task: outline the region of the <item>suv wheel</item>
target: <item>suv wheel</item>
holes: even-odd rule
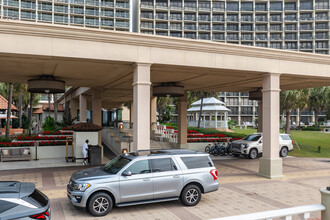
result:
[[[88,204],[88,208],[90,212],[93,216],[102,216],[106,215],[111,211],[113,204],[113,202],[111,198],[108,194],[100,192],[93,195],[89,200]]]
[[[288,154],[288,148],[286,147],[282,147],[280,152],[280,156],[282,157],[286,157]]]
[[[258,154],[258,150],[255,148],[254,148],[250,150],[249,157],[250,159],[254,159],[257,158]]]
[[[183,190],[180,197],[182,203],[187,206],[194,206],[198,204],[201,198],[201,192],[200,188],[196,185],[187,185]]]

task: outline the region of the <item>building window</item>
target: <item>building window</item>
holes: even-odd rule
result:
[[[196,30],[196,24],[192,23],[185,23],[184,26],[185,30]]]
[[[282,8],[282,2],[270,2],[270,10],[273,11],[282,11],[283,6]]]
[[[84,8],[83,7],[71,6],[70,8],[70,12],[76,14],[84,14]]]
[[[239,3],[237,2],[227,2],[227,11],[239,11]]]
[[[141,18],[153,19],[153,12],[151,11],[141,11]]]
[[[196,1],[186,1],[188,2],[185,1],[184,5],[185,3],[185,8],[188,9],[196,9],[197,7]]]
[[[255,45],[255,46],[260,47],[267,47],[267,43],[263,43],[257,42]]]
[[[170,25],[170,29],[175,30],[182,30],[182,24],[180,23],[171,23]]]
[[[253,31],[253,25],[248,24],[247,26],[247,24],[243,24],[242,26],[241,24],[241,30],[244,31]]]
[[[19,7],[19,1],[17,0],[4,0],[3,2],[4,6],[10,6]]]
[[[97,18],[86,18],[85,21],[85,25],[96,26],[100,25],[99,24],[99,19]]]
[[[251,34],[242,34],[242,38],[241,36],[242,40],[253,40],[253,35]]]
[[[313,39],[312,34],[313,33],[300,33],[300,39]]]
[[[295,13],[291,13],[293,14],[286,14],[285,16],[285,20],[290,21],[296,21],[297,19],[297,14]]]
[[[88,15],[98,16],[99,14],[99,10],[98,9],[86,8],[85,10],[85,14]]]
[[[328,32],[317,32],[315,35],[316,39],[328,39]]]
[[[285,26],[285,30],[297,30],[297,25],[295,24],[286,24]]]
[[[196,14],[194,13],[185,13],[184,18],[186,20],[192,21],[196,21]]]
[[[196,39],[196,33],[185,33],[184,36],[186,38],[192,39]]]
[[[322,48],[320,49],[327,48],[328,48],[328,41],[317,41],[315,45],[316,45],[316,48]]]
[[[213,26],[213,30],[219,30],[224,31],[224,29],[225,29],[223,24],[214,24]]]
[[[221,11],[225,11],[225,2],[220,2],[222,1],[218,2],[220,1],[217,1],[213,2],[213,10]]]
[[[270,20],[273,21],[282,21],[282,15],[280,14],[273,14],[271,15],[270,16]]]
[[[172,32],[171,31],[170,36],[177,37],[182,37],[182,33],[180,32]]]
[[[328,28],[328,24],[326,23],[316,23],[315,25],[315,29],[328,29],[327,26]]]
[[[213,14],[213,16],[212,20],[215,21],[224,21],[225,19],[224,20],[224,15],[222,14]]]
[[[300,1],[300,9],[303,10],[313,10],[313,1]]]
[[[258,21],[267,21],[267,15],[265,14],[256,14],[255,18],[257,22]]]
[[[182,20],[182,14],[180,13],[171,13],[170,15],[170,19],[173,20]]]
[[[285,10],[296,10],[297,9],[296,4],[296,2],[285,2]]]
[[[171,0],[170,3],[170,7],[173,8],[182,8],[182,1],[180,0]]]
[[[102,9],[101,10],[101,16],[113,17],[114,16],[114,12],[112,10]]]
[[[80,25],[84,24],[84,20],[83,17],[71,16],[70,19],[70,23],[75,24],[82,24]]]
[[[208,33],[199,33],[199,39],[204,40],[210,40],[210,34]]]
[[[54,22],[61,23],[68,23],[68,16],[66,15],[54,15]]]
[[[199,21],[210,21],[210,14],[199,14],[199,19],[198,17]]]
[[[300,20],[312,20],[313,18],[312,17],[312,13],[301,13],[300,16]]]
[[[230,33],[232,34],[227,34],[227,40],[238,40],[238,34],[236,34]]]
[[[327,12],[324,12],[320,13],[316,13],[316,19],[319,20],[327,20],[328,18],[328,13]]]
[[[35,20],[36,16],[35,12],[27,11],[21,11],[21,19],[34,20]]]
[[[244,21],[253,21],[252,15],[250,14],[242,14],[241,16],[241,20]]]
[[[329,1],[327,0],[316,0],[315,3],[315,8],[318,9],[329,9]]]
[[[288,40],[297,40],[297,34],[295,33],[285,33],[285,39]]]
[[[241,10],[244,11],[253,11],[253,2],[242,2],[241,5]]]
[[[210,24],[199,24],[199,30],[210,30]]]
[[[52,15],[50,14],[42,13],[38,13],[38,20],[42,21],[51,22],[52,22]]]
[[[168,24],[166,23],[157,22],[156,24],[156,28],[161,29],[168,29]]]
[[[271,24],[270,26],[270,30],[273,31],[281,31],[282,29],[282,25],[280,24]]]
[[[227,30],[230,31],[238,31],[238,24],[228,24],[227,26]]]
[[[282,49],[282,44],[280,43],[276,43],[272,42],[271,44],[270,42],[270,48],[278,49]]]
[[[168,14],[165,12],[156,12],[156,19],[162,19],[167,20],[168,18]]]
[[[297,49],[297,43],[295,42],[286,42],[285,45],[285,49]]]
[[[143,21],[141,23],[141,27],[144,28],[153,28],[153,22],[149,22]]]
[[[271,40],[281,40],[282,39],[281,34],[277,33],[272,33],[270,36]]]
[[[301,49],[313,49],[313,45],[312,47],[313,43],[314,42],[302,42],[301,45]]]
[[[267,25],[265,24],[261,25],[256,25],[256,30],[259,31],[267,31]]]
[[[35,9],[36,7],[35,3],[30,1],[21,1],[21,8]]]
[[[301,30],[312,30],[312,24],[301,24],[300,27]]]
[[[225,40],[224,34],[220,33],[217,33],[213,34],[213,40]]]
[[[227,14],[227,20],[230,21],[234,21],[238,22],[238,15],[234,14]]]
[[[211,7],[210,2],[208,1],[199,1],[198,4],[199,9],[205,9],[209,10]]]
[[[267,40],[267,34],[256,34],[256,40]]]
[[[256,3],[255,6],[255,10],[258,11],[267,11],[267,3]]]

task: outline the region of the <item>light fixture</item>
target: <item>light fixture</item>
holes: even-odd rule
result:
[[[153,96],[162,97],[179,97],[184,96],[184,86],[177,85],[175,82],[169,82],[165,83],[162,83],[153,87]]]
[[[249,99],[252,100],[262,100],[262,90],[263,89],[259,88],[258,89],[254,91],[250,91],[249,94]]]
[[[28,90],[29,92],[38,93],[45,93],[49,94],[64,93],[65,91],[65,83],[64,81],[55,79],[55,77],[51,75],[41,75],[38,79],[34,79],[28,80]]]

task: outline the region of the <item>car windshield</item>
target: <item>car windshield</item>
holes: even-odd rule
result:
[[[243,138],[243,140],[252,141],[258,141],[261,136],[257,134],[253,134],[249,135]]]
[[[106,164],[102,169],[110,174],[115,174],[119,172],[122,168],[128,164],[131,160],[121,156],[118,156]]]

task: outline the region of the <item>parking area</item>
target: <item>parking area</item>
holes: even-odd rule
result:
[[[220,187],[218,191],[213,193],[203,195],[201,202],[196,207],[184,207],[179,201],[119,208],[114,208],[109,215],[114,219],[188,219],[190,220],[207,219],[249,213],[320,203],[320,196],[319,189],[330,185],[330,159],[312,158],[298,158],[291,157],[283,159],[284,169],[285,176],[281,179],[271,180],[258,176],[259,163],[258,159],[254,160],[245,159],[221,160],[213,160],[218,170]],[[34,182],[38,188],[51,199],[52,219],[58,220],[75,219],[95,219],[91,215],[75,208],[71,205],[67,198],[66,191],[66,187],[72,172],[85,168],[80,166],[78,167],[38,168],[34,169],[14,170],[4,170],[0,171],[0,181],[8,180],[12,180]],[[321,213],[313,213],[312,217],[318,217]],[[110,217],[108,216],[97,219],[105,219]]]

